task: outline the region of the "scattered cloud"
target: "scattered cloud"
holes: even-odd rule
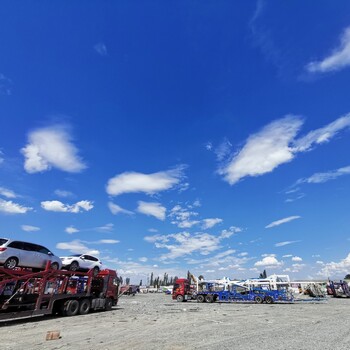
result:
[[[242,232],[242,229],[238,227],[232,226],[228,229],[225,229],[221,231],[220,238],[225,239],[225,238],[229,238],[233,235],[237,233]]]
[[[8,96],[12,94],[13,83],[11,79],[7,78],[7,77],[0,73],[0,95],[8,95]]]
[[[157,229],[151,228],[147,230],[149,231],[147,232],[156,233],[159,231]]]
[[[202,220],[202,228],[204,229],[208,229],[213,227],[218,224],[223,222],[223,220],[219,218],[210,218]]]
[[[290,254],[286,254],[286,255],[281,256],[284,258],[290,258],[294,255]]]
[[[102,42],[97,43],[94,47],[95,51],[100,55],[102,56],[106,56],[107,54],[107,50],[106,45]]]
[[[4,161],[4,156],[3,158],[4,153],[0,150],[0,166]]]
[[[293,258],[292,256],[292,261],[299,262],[303,260],[302,258],[298,256],[294,256]]]
[[[288,217],[275,221],[271,223],[264,227],[266,228],[270,228],[278,226],[282,224],[284,224],[294,220],[299,219],[302,217],[300,216],[292,216]]]
[[[305,194],[304,193],[300,193],[300,194],[293,198],[288,198],[284,201],[287,203],[290,203],[296,201],[305,197]]]
[[[349,273],[350,267],[350,252],[345,258],[338,262],[333,262],[325,263],[322,268],[318,273],[318,275],[326,277],[339,277],[343,278],[345,275]]]
[[[193,217],[197,217],[199,213],[192,211],[189,207],[185,208],[184,208],[180,205],[175,205],[170,211],[169,217],[172,219],[171,223],[178,226],[180,228],[190,228],[195,225],[199,224],[201,222],[198,220],[194,220]]]
[[[109,239],[102,239],[98,241],[97,240],[96,244],[116,244],[120,242],[119,240]]]
[[[158,172],[151,174],[146,174],[134,172],[125,172],[114,177],[108,180],[106,190],[109,195],[114,196],[120,195],[124,193],[137,193],[142,192],[151,195],[163,191],[168,190],[179,184],[183,177],[184,166],[180,166],[171,170]]]
[[[210,142],[208,142],[205,146],[206,150],[211,151],[213,147],[212,143]]]
[[[21,229],[24,231],[29,232],[35,232],[40,230],[40,228],[35,226],[27,225],[21,225]]]
[[[217,157],[217,160],[221,162],[222,161],[231,153],[232,153],[232,145],[229,140],[225,138],[223,142],[215,149],[215,153]]]
[[[263,257],[263,259],[255,263],[254,266],[258,267],[261,266],[268,268],[275,268],[280,267],[284,264],[283,263],[282,261],[278,261],[276,257],[273,255],[270,255]]]
[[[24,214],[30,211],[34,209],[30,207],[26,207],[19,204],[15,203],[11,201],[7,201],[2,199],[0,199],[0,212],[8,214]]]
[[[275,247],[280,247],[296,243],[301,242],[299,241],[283,241],[285,242],[280,242],[275,244]]]
[[[338,71],[350,66],[350,27],[346,27],[340,38],[340,42],[338,46],[334,49],[330,55],[321,60],[317,61],[313,61],[306,65],[306,70],[311,73],[325,73],[334,71]]]
[[[148,260],[148,258],[146,257],[141,257],[140,256],[139,261],[143,262],[147,262]]]
[[[69,242],[62,242],[57,244],[56,247],[58,249],[67,250],[74,254],[85,254],[98,255],[101,253],[97,250],[93,249],[89,249],[82,241],[77,239]]]
[[[307,183],[314,183],[312,184],[324,183],[328,181],[337,179],[338,177],[346,175],[350,175],[350,166],[346,166],[348,167],[343,167],[338,169],[326,172],[320,173],[316,173],[311,176],[307,178],[299,179],[296,184]]]
[[[79,230],[72,226],[68,226],[70,227],[65,228],[65,232],[69,234],[71,234],[79,232],[81,230]]]
[[[158,219],[162,221],[164,221],[166,216],[166,208],[161,205],[160,203],[152,202],[147,202],[139,201],[137,210],[138,212],[149,216],[153,216]]]
[[[56,189],[54,192],[54,194],[58,196],[63,198],[72,197],[74,196],[72,192],[64,190]]]
[[[17,196],[13,191],[3,187],[0,187],[0,195],[5,197],[8,198],[13,199],[11,198],[16,198]]]
[[[45,201],[41,202],[41,206],[44,210],[58,212],[80,213],[84,210],[85,211],[89,211],[94,208],[93,203],[93,202],[86,200],[80,201],[72,205],[68,205],[56,200],[52,200],[54,201]]]
[[[98,227],[94,228],[94,230],[101,232],[112,232],[114,229],[114,224],[112,223],[108,223],[108,224]]]
[[[132,215],[135,214],[131,211],[124,209],[118,205],[112,202],[108,202],[108,207],[109,209],[113,215],[122,214]]]
[[[297,139],[296,137],[303,124],[301,117],[293,115],[289,115],[281,119],[272,122],[256,133],[249,136],[243,147],[226,162],[218,171],[231,186],[247,176],[254,177],[269,173],[282,164],[292,161],[298,153],[312,150],[316,146],[328,142],[342,130],[350,127],[350,113],[339,118],[324,127],[314,130],[304,136]]]
[[[34,173],[47,171],[53,168],[73,173],[80,172],[86,168],[86,166],[78,155],[78,151],[72,142],[72,138],[68,131],[68,127],[61,125],[54,126],[38,129],[29,133],[28,138],[28,143],[21,151],[25,158],[24,168],[29,173]]]

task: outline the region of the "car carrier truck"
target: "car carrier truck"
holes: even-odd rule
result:
[[[79,314],[86,314],[91,311],[96,310],[102,310],[109,311],[118,302],[119,284],[116,270],[102,270],[95,277],[92,269],[87,273],[70,271],[56,270],[50,269],[49,263],[44,271],[34,272],[24,269],[19,269],[13,270],[0,267],[0,320],[8,320],[16,318],[30,317],[44,315],[52,315],[73,316]]]

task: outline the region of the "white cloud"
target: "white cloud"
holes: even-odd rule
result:
[[[114,224],[113,223],[109,223],[103,226],[97,227],[94,230],[101,232],[112,232],[114,228]]]
[[[141,257],[140,256],[139,261],[143,262],[147,262],[148,260],[148,258],[146,257]]]
[[[97,43],[94,47],[95,51],[100,55],[102,56],[106,56],[107,54],[107,50],[106,45],[102,42]]]
[[[39,231],[40,229],[39,227],[28,225],[21,225],[21,229],[24,231],[28,232],[32,232]]]
[[[107,239],[102,239],[96,242],[98,244],[116,244],[120,242],[119,240]]]
[[[0,187],[0,195],[5,197],[8,198],[16,198],[17,196],[13,191],[3,187]]]
[[[79,232],[80,231],[72,226],[68,226],[70,227],[65,228],[65,232],[69,234],[71,234]]]
[[[292,216],[288,217],[275,221],[271,223],[264,227],[266,228],[270,228],[278,226],[282,224],[287,223],[294,220],[299,219],[302,217],[300,216]]]
[[[4,162],[3,153],[0,149],[0,165]]]
[[[135,193],[142,192],[148,194],[154,194],[161,191],[168,190],[179,184],[183,176],[183,172],[184,166],[180,166],[175,169],[150,174],[146,174],[134,172],[126,172],[118,175],[108,180],[106,190],[109,195],[116,196],[125,193]]]
[[[79,172],[86,168],[86,166],[78,155],[78,151],[72,142],[72,138],[69,134],[66,127],[60,125],[56,126],[38,129],[28,134],[28,143],[21,151],[25,158],[24,168],[29,173],[43,172],[49,170],[53,167],[65,171],[74,173]]]
[[[270,256],[266,256],[261,260],[256,262],[256,263],[253,265],[258,267],[261,266],[271,268],[275,268],[279,267],[283,265],[283,263],[282,261],[278,261],[274,255],[268,255]]]
[[[225,140],[215,149],[215,153],[217,157],[217,160],[220,161],[224,160],[231,152],[232,148],[232,144],[227,139],[223,139]]]
[[[1,73],[0,74],[0,95],[11,95],[12,91],[13,84],[12,80],[8,78]]]
[[[288,254],[286,255],[281,256],[284,258],[290,258],[294,255]]]
[[[280,247],[296,243],[301,242],[299,241],[283,241],[285,242],[280,242],[275,244],[275,247]]]
[[[242,232],[242,229],[238,227],[232,226],[228,229],[222,230],[220,236],[220,238],[229,238],[233,235],[237,233]]]
[[[149,230],[148,228],[148,232],[154,233],[158,232],[158,230],[153,228],[150,228]]]
[[[45,201],[41,202],[41,206],[44,210],[58,212],[80,213],[82,210],[89,211],[94,207],[91,201],[87,201],[87,200],[80,201],[72,205],[68,205],[56,200],[52,200],[54,201]]]
[[[208,142],[205,146],[206,150],[211,151],[213,147],[212,143],[210,142]]]
[[[166,216],[166,208],[161,205],[160,203],[152,202],[147,202],[139,201],[137,210],[138,212],[149,216],[153,216],[158,219],[162,221],[164,221]]]
[[[274,121],[255,134],[249,136],[242,149],[232,156],[230,160],[223,166],[219,170],[219,174],[223,175],[225,180],[232,185],[238,182],[242,179],[248,176],[255,177],[271,172],[281,164],[289,162],[294,159],[297,153],[309,151],[316,145],[328,142],[343,129],[350,128],[350,113],[339,118],[326,126],[312,131],[298,139],[296,137],[303,123],[301,118],[294,115],[290,115],[278,120]]]
[[[72,192],[58,189],[53,192],[58,196],[63,198],[72,197],[73,195],[73,193]]]
[[[22,206],[19,204],[15,203],[11,201],[7,201],[2,199],[0,199],[0,212],[2,212],[8,214],[24,214],[33,209],[34,208]]]
[[[202,228],[205,229],[211,228],[218,224],[222,222],[223,220],[219,218],[210,218],[202,220]]]
[[[323,267],[317,274],[326,277],[332,277],[332,278],[341,276],[339,277],[343,278],[345,276],[344,275],[348,274],[350,270],[350,252],[345,258],[338,262],[335,262],[325,263]]]
[[[130,215],[134,214],[133,212],[128,210],[124,209],[118,205],[112,202],[108,202],[108,207],[112,214],[116,215],[120,213]]]
[[[324,73],[334,71],[338,71],[347,67],[350,66],[350,27],[347,27],[342,34],[340,39],[340,43],[338,47],[333,50],[331,54],[322,60],[310,62],[305,68],[311,73]]]
[[[201,222],[198,220],[193,220],[192,217],[198,216],[198,213],[190,210],[188,209],[193,206],[187,206],[187,208],[180,207],[182,206],[180,205],[175,205],[171,210],[169,216],[172,220],[172,224],[176,225],[180,228],[190,228],[195,225],[199,224]]]
[[[299,262],[303,260],[302,258],[298,256],[294,256],[293,258],[292,256],[292,261]]]
[[[348,167],[343,167],[338,169],[326,172],[320,173],[316,173],[311,176],[308,178],[299,179],[296,184],[305,183],[324,183],[328,181],[336,179],[341,176],[346,175],[350,175],[350,166],[346,166]]]
[[[94,249],[89,249],[82,241],[78,240],[74,240],[70,242],[61,242],[56,245],[57,250],[58,249],[67,250],[75,254],[84,254],[99,255],[99,251]]]

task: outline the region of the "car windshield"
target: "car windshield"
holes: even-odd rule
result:
[[[80,254],[73,254],[75,255],[70,255],[70,257],[79,257],[82,255]]]
[[[0,238],[0,246],[8,242],[8,240],[6,239]]]

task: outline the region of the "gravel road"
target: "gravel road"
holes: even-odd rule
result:
[[[4,323],[0,323],[1,350],[61,349],[90,350],[138,349],[143,350],[172,349],[176,350],[193,349],[257,349],[262,350],[311,349],[348,349],[350,345],[350,325],[349,318],[350,300],[329,298],[327,303],[319,304],[308,303],[271,305],[261,304],[211,304],[192,302],[178,303],[171,300],[171,296],[160,294],[139,294],[134,297],[124,295],[112,312],[99,312],[82,316],[49,318],[45,317]],[[61,339],[45,341],[47,331],[60,331]]]

